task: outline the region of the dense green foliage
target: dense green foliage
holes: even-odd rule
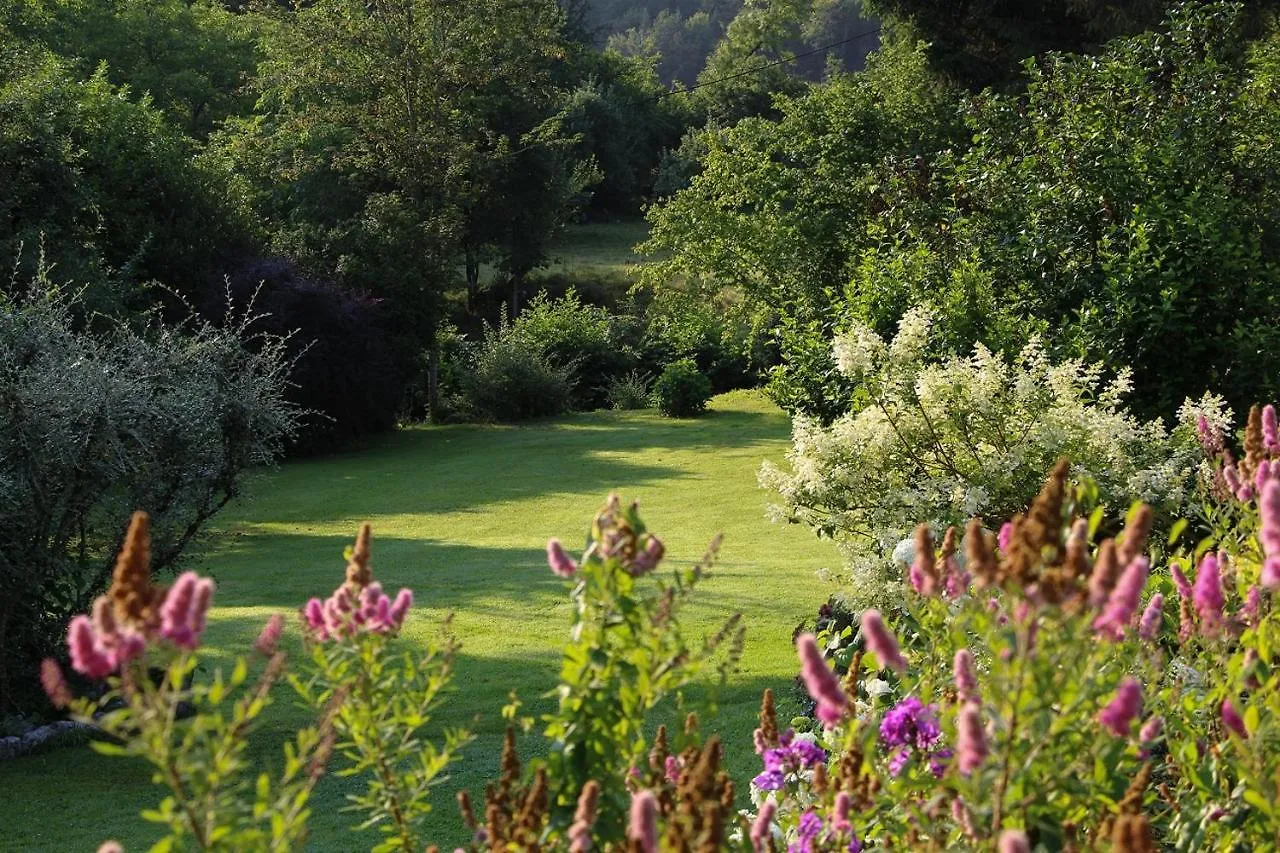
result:
[[[711,382],[700,372],[692,359],[681,359],[668,365],[654,382],[652,393],[658,410],[667,417],[692,417],[702,413],[713,393]]]
[[[924,303],[936,309],[944,350],[964,352],[977,340],[996,350],[1015,351],[1036,331],[1045,331],[1051,349],[1134,369],[1135,405],[1144,413],[1170,415],[1182,400],[1213,388],[1240,406],[1249,394],[1273,395],[1278,241],[1273,216],[1277,191],[1277,38],[1243,42],[1239,10],[1222,4],[1190,4],[1176,9],[1163,31],[1116,41],[1096,58],[1051,54],[1030,67],[1026,94],[958,97],[929,77],[922,48],[885,50],[864,74],[841,78],[782,104],[779,120],[748,119],[707,139],[708,149],[690,186],[653,211],[653,249],[670,252],[649,270],[655,280],[680,275],[736,288],[777,315],[781,360],[770,388],[785,407],[831,419],[857,398],[835,373],[829,350],[834,331],[855,318],[884,335],[908,308]]]

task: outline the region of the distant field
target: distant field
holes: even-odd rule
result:
[[[639,500],[649,527],[662,536],[675,563],[694,561],[717,530],[725,532],[723,559],[699,595],[687,622],[694,635],[709,632],[736,609],[745,613],[748,633],[745,659],[706,730],[719,731],[731,745],[729,764],[742,789],[759,764],[749,744],[761,689],[772,685],[783,699],[783,717],[792,709],[789,686],[797,667],[789,641],[795,624],[812,613],[828,593],[814,571],[839,562],[834,548],[801,528],[770,525],[762,513],[768,497],[755,486],[761,460],[780,457],[789,442],[787,417],[754,393],[738,392],[716,398],[707,417],[690,421],[665,420],[650,412],[598,412],[516,427],[462,426],[413,428],[385,437],[360,452],[289,464],[251,484],[252,500],[221,516],[208,547],[193,566],[217,577],[217,610],[208,637],[221,665],[248,646],[268,614],[296,609],[308,596],[327,594],[342,577],[342,551],[363,519],[374,523],[374,571],[387,587],[413,586],[418,602],[405,633],[409,642],[424,642],[451,610],[463,647],[457,667],[459,692],[450,696],[439,721],[470,726],[479,736],[436,799],[435,842],[460,842],[453,794],[461,785],[477,793],[496,772],[502,726],[498,711],[514,689],[533,714],[544,709],[558,669],[558,648],[568,626],[567,587],[547,571],[542,547],[549,535],[579,544],[591,516],[610,489]],[[92,851],[103,838],[119,838],[131,852],[145,849],[155,836],[136,814],[160,799],[143,768],[74,748],[0,764],[0,851]],[[338,811],[354,782],[329,776],[317,793],[312,849],[340,851],[356,849],[343,831],[354,819]],[[257,755],[274,762],[283,733],[303,720],[286,689],[278,691]],[[538,739],[525,738],[526,752]]]

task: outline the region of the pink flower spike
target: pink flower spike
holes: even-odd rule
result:
[[[269,657],[275,654],[284,626],[284,618],[282,614],[276,613],[271,616],[264,625],[254,643],[254,648],[263,655]]]
[[[322,602],[317,598],[312,598],[307,602],[302,611],[302,615],[306,625],[313,632],[320,633],[324,631],[325,623]]]
[[[413,603],[413,594],[411,589],[402,587],[399,591],[390,609],[389,617],[394,624],[398,628],[402,626],[407,614]]]
[[[658,806],[656,798],[652,792],[645,790],[633,794],[628,829],[628,839],[636,843],[642,853],[657,853],[657,822]]]
[[[1278,431],[1276,407],[1268,403],[1262,410],[1262,435],[1265,448],[1269,451],[1274,452],[1280,449],[1280,431]]]
[[[972,652],[967,649],[960,649],[955,654],[953,661],[953,677],[958,697],[961,702],[978,701],[980,697],[977,680],[975,662]]]
[[[1171,576],[1180,597],[1188,600],[1192,598],[1192,584],[1177,564],[1173,563],[1170,567]]]
[[[1148,744],[1156,740],[1161,734],[1163,727],[1163,721],[1160,716],[1154,715],[1146,721],[1139,731],[1139,741],[1144,744]]]
[[[1257,493],[1261,494],[1267,481],[1271,479],[1271,472],[1272,466],[1270,460],[1261,460],[1258,464],[1255,474],[1255,478],[1254,485]]]
[[[861,621],[861,632],[866,648],[875,654],[881,666],[892,668],[900,674],[905,672],[908,666],[906,659],[902,656],[895,638],[885,625],[878,610],[868,609],[863,614]]]
[[[751,827],[750,836],[754,853],[766,853],[769,849],[768,843],[772,834],[772,824],[776,811],[776,804],[773,799],[768,799],[761,805],[758,813]]]
[[[1139,636],[1145,640],[1154,640],[1158,635],[1163,622],[1164,595],[1157,592],[1149,601],[1141,617],[1139,625]]]
[[[853,828],[849,818],[852,807],[852,797],[847,791],[840,791],[836,797],[830,820],[830,826],[832,831],[840,833],[847,832]]]
[[[51,658],[46,658],[41,661],[40,674],[40,679],[43,690],[53,706],[59,709],[65,708],[71,703],[73,696],[64,674],[57,662]]]
[[[1236,615],[1240,624],[1246,627],[1255,627],[1259,624],[1262,602],[1260,587],[1256,584],[1250,586],[1246,594],[1244,603]]]
[[[566,552],[558,539],[552,538],[547,542],[547,560],[550,568],[557,576],[568,578],[574,575],[578,567]]]
[[[1224,604],[1218,558],[1211,553],[1205,555],[1198,568],[1192,594],[1192,600],[1200,619],[1202,631],[1206,636],[1214,636],[1220,631],[1222,624],[1222,610]]]
[[[1125,569],[1108,599],[1104,612],[1095,619],[1093,626],[1100,634],[1113,640],[1122,640],[1138,608],[1142,589],[1145,583],[1149,564],[1147,558],[1142,555],[1133,558]]]
[[[1030,853],[1030,846],[1028,838],[1024,832],[1020,830],[1007,829],[1002,832],[999,838],[997,849],[998,853]]]
[[[182,648],[191,649],[195,647],[195,639],[189,624],[189,615],[195,595],[198,577],[194,572],[184,572],[177,579],[166,595],[160,611],[161,621],[160,634]]]
[[[840,721],[848,704],[848,700],[840,686],[837,677],[827,664],[812,634],[805,633],[797,639],[797,651],[802,665],[801,676],[810,695],[818,704],[816,713],[829,729]]]
[[[215,586],[214,581],[209,578],[200,578],[197,584],[189,615],[189,625],[198,643],[207,625],[207,616]]]
[[[1265,556],[1269,558],[1274,557],[1280,557],[1280,480],[1272,479],[1265,484],[1259,503],[1259,512],[1261,524],[1260,537]]]
[[[958,766],[962,774],[967,776],[984,762],[988,754],[988,746],[985,732],[978,707],[973,703],[967,703],[960,709],[957,719],[957,733],[956,750],[958,758]]]
[[[997,542],[998,548],[1002,551],[1007,551],[1012,538],[1013,530],[1013,526],[1011,522],[1006,522],[1002,524],[997,536]]]
[[[1124,679],[1110,703],[1099,712],[1097,721],[1118,738],[1127,736],[1132,722],[1141,712],[1142,704],[1142,692],[1140,683],[1129,675]]]
[[[1227,730],[1237,735],[1242,739],[1248,739],[1248,734],[1243,719],[1229,698],[1223,700],[1220,708],[1222,723]]]
[[[1269,589],[1273,589],[1280,588],[1280,556],[1275,557],[1269,557],[1265,560],[1261,570],[1260,581],[1261,585]]]
[[[68,644],[72,667],[78,672],[92,679],[103,679],[115,669],[115,662],[105,653],[95,634],[89,617],[80,614],[74,618],[69,625],[68,634]]]

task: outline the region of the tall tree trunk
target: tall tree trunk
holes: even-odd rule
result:
[[[427,380],[428,410],[428,416],[431,421],[437,421],[439,413],[439,363],[440,357],[438,341],[433,340],[430,347]]]

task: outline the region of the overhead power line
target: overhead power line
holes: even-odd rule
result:
[[[679,89],[673,89],[663,93],[659,97],[688,93],[700,88],[715,85],[745,76],[751,75],[770,68],[826,51],[880,32],[880,27],[864,31],[836,42],[818,47],[735,73],[711,80],[700,82],[688,87]]]

